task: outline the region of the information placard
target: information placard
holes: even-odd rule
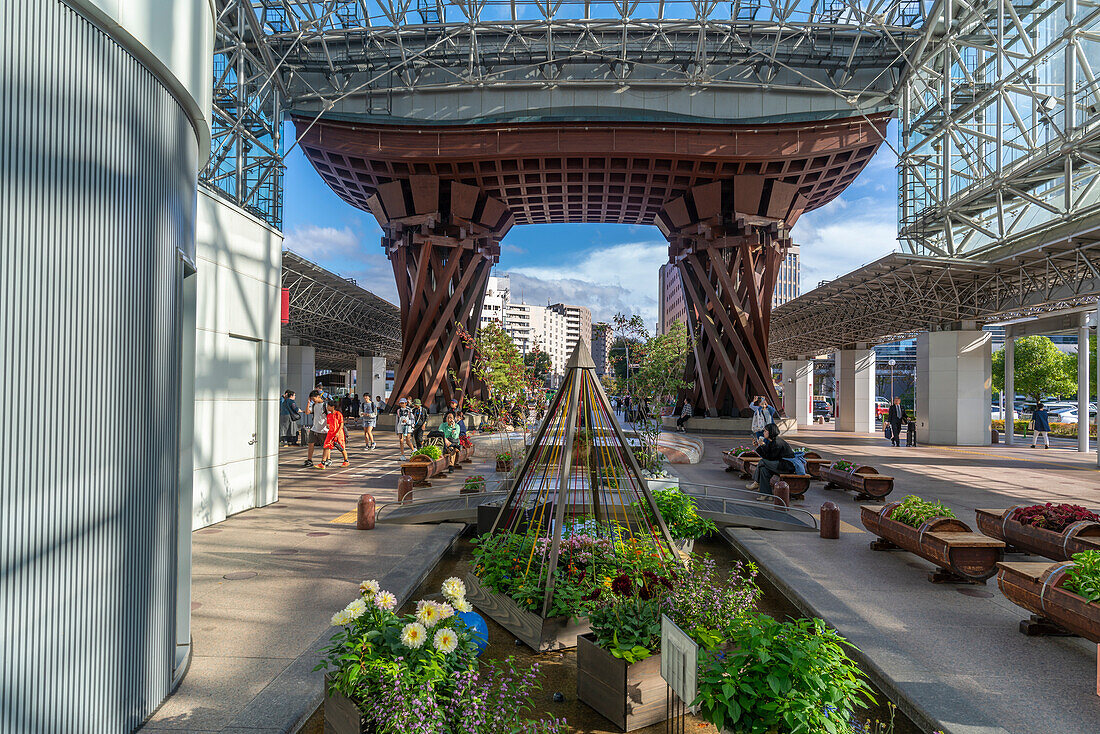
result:
[[[699,647],[697,643],[665,615],[661,617],[661,675],[668,685],[684,703],[690,705],[697,696],[697,667]]]

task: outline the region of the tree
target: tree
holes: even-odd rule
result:
[[[674,322],[667,333],[649,338],[634,351],[640,367],[631,377],[631,393],[637,400],[636,404],[641,410],[641,417],[634,425],[642,443],[645,468],[653,472],[659,472],[663,464],[663,456],[658,450],[658,443],[661,426],[661,406],[683,389],[689,389],[693,385],[684,379],[687,357],[691,347],[691,342],[685,325],[681,322]]]
[[[1097,391],[1097,359],[1100,359],[1100,355],[1097,351],[1097,336],[1090,336],[1088,349],[1089,357],[1089,397],[1100,396]],[[1075,381],[1078,367],[1078,354],[1069,355],[1069,366]]]
[[[552,369],[552,363],[548,354],[542,351],[536,346],[533,350],[524,356],[524,363],[528,371],[530,381],[542,384]]]
[[[632,354],[643,342],[649,335],[641,316],[635,315],[628,317],[621,313],[617,313],[612,320],[612,333],[615,335],[610,348],[610,360],[616,376],[624,389],[629,389]]]
[[[1077,390],[1076,369],[1076,356],[1063,353],[1047,336],[1031,336],[1016,340],[1014,358],[1014,387],[1016,392],[1038,401],[1043,395],[1065,396],[1075,394]],[[1005,368],[1005,349],[995,352],[992,359],[993,389],[999,392],[1004,392]],[[1014,400],[1015,396],[1011,396],[1008,400]]]

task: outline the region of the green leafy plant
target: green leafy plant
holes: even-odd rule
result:
[[[831,468],[838,471],[849,472],[854,468],[854,464],[852,462],[845,460],[839,460],[833,462]]]
[[[671,487],[651,492],[653,499],[673,538],[680,539],[697,539],[717,531],[717,527],[714,522],[699,515],[695,501],[677,488]],[[635,502],[634,507],[645,515],[648,523],[655,525],[656,521],[647,503]]]
[[[589,619],[596,644],[618,658],[632,664],[649,657],[660,649],[662,602],[658,597],[645,600],[639,597],[619,598],[595,607],[589,612]]]
[[[722,640],[727,629],[740,624],[740,620],[753,610],[761,591],[754,581],[758,569],[752,564],[744,565],[738,562],[721,569],[713,558],[707,555],[698,555],[691,558],[686,569],[679,574],[668,598],[668,616],[697,642],[705,647],[713,647]]]
[[[411,456],[423,455],[428,457],[433,461],[442,458],[442,448],[435,445],[427,445],[415,450],[411,454]]]
[[[505,452],[497,454],[496,459],[499,462],[511,462],[513,458],[511,452]]]
[[[898,506],[891,511],[890,518],[918,529],[925,522],[936,517],[956,518],[956,516],[952,510],[938,501],[926,501],[915,495],[906,495]]]
[[[700,657],[697,700],[701,716],[719,729],[741,734],[767,734],[774,731],[795,734],[846,734],[852,731],[850,722],[855,711],[875,702],[871,690],[859,669],[844,650],[844,639],[818,619],[780,622],[762,613],[744,617],[727,635],[728,649],[703,651]]]
[[[751,446],[742,445],[730,450],[730,453],[734,456],[739,457],[743,455],[751,452],[755,452],[755,448]]]
[[[1074,554],[1071,558],[1074,564],[1066,573],[1067,578],[1064,584],[1066,589],[1083,597],[1090,602],[1100,602],[1100,551],[1090,550]]]
[[[484,476],[480,475],[472,475],[474,476],[467,477],[463,485],[464,489],[471,490],[481,491],[484,489],[486,481]]]

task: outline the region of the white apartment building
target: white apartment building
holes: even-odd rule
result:
[[[591,311],[585,307],[559,303],[545,306],[513,302],[511,298],[511,286],[509,276],[490,276],[479,323],[483,326],[491,321],[499,321],[504,329],[513,339],[521,353],[525,355],[537,347],[551,358],[552,372],[556,375],[562,375],[567,361],[582,334],[589,339],[591,334]]]

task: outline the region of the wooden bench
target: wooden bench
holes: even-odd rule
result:
[[[1067,570],[1071,564],[1040,562],[1002,562],[997,564],[999,569],[998,586],[1007,599],[1033,613],[1029,619],[1021,621],[1019,630],[1026,635],[1063,634],[1069,633],[1083,637],[1095,643],[1100,643],[1100,603],[1090,603],[1084,598],[1064,588]]]
[[[962,583],[983,584],[997,572],[997,563],[1002,560],[1005,543],[974,532],[964,523],[954,518],[940,517],[933,518],[916,528],[892,519],[891,514],[899,504],[895,502],[883,506],[861,505],[861,521],[866,528],[881,539],[870,544],[871,549],[878,551],[901,549],[911,552],[936,565],[939,569],[929,574],[929,581],[936,583]]]
[[[751,479],[755,471],[756,464],[760,459],[759,455],[754,451],[747,452],[738,456],[733,455],[733,452],[723,452],[723,460],[727,467],[726,471],[730,472],[735,471],[739,472],[740,477],[746,479]]]
[[[1074,553],[1090,550],[1100,550],[1100,523],[1085,520],[1074,523],[1059,533],[1025,524],[1012,520],[1011,516],[1016,509],[1027,505],[1018,505],[1005,510],[995,509],[975,509],[976,523],[980,531],[990,537],[1003,541],[1014,549],[1060,561],[1068,560]]]
[[[456,459],[456,463],[472,463],[472,458],[475,452],[476,451],[472,443],[468,446],[460,446],[458,449],[458,455]]]
[[[873,501],[882,502],[893,490],[894,477],[879,474],[877,470],[871,466],[855,464],[852,469],[847,471],[835,468],[833,463],[819,468],[819,477],[827,482],[825,489],[833,489],[848,490],[856,492],[855,501]]]
[[[832,461],[822,458],[817,452],[811,451],[806,451],[803,455],[806,464],[807,474],[814,479],[821,479],[820,472],[821,467],[829,465]]]

